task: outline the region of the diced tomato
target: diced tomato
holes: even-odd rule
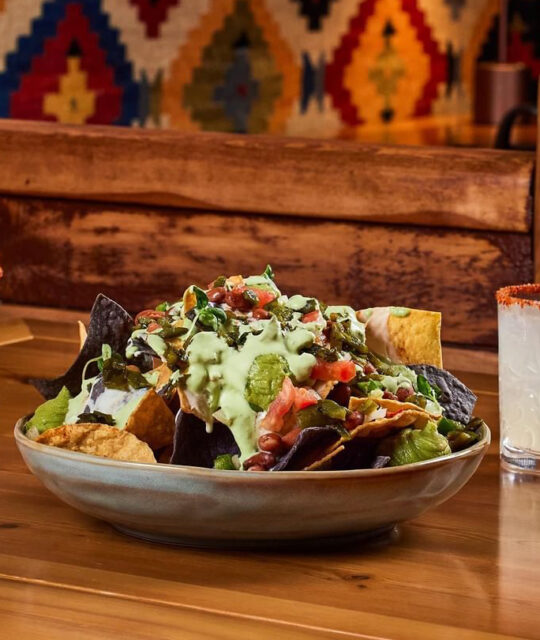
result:
[[[294,407],[296,412],[300,410],[316,404],[321,397],[312,389],[304,388],[295,388],[295,392]]]
[[[161,328],[159,324],[155,322],[150,322],[152,323],[149,323],[146,329],[148,333],[151,333]]]
[[[226,291],[225,298],[225,302],[234,310],[242,311],[243,312],[247,312],[252,309],[252,303],[243,296],[243,294],[247,287],[241,286],[237,286],[230,290],[231,291]]]
[[[318,320],[320,316],[320,313],[317,309],[313,311],[306,314],[302,317],[302,323],[307,323],[314,322]]]
[[[354,363],[349,360],[342,361],[328,362],[318,359],[311,372],[310,377],[315,380],[347,382],[351,381],[356,376],[356,371]]]
[[[267,410],[267,414],[261,422],[260,426],[264,429],[275,432],[279,432],[283,426],[283,419],[293,405],[295,400],[295,388],[290,379],[286,377],[283,382],[282,388]]]
[[[258,299],[258,303],[257,307],[263,307],[267,304],[271,302],[276,298],[276,294],[270,291],[265,290],[256,288],[251,288],[256,294]]]
[[[157,311],[153,309],[148,309],[140,312],[136,315],[135,320],[135,324],[137,324],[140,318],[157,319],[164,317],[167,314],[163,311]]]
[[[272,292],[252,287],[242,285],[234,287],[232,290],[227,292],[225,296],[225,300],[230,307],[242,311],[248,311],[253,308],[261,308],[276,298],[276,295]],[[254,293],[257,298],[257,304],[253,305],[247,300],[245,298],[243,294],[248,290]]]
[[[387,412],[385,417],[387,418],[391,418],[403,412],[404,410],[405,409],[401,409],[393,412]]]

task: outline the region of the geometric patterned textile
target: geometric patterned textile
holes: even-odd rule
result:
[[[158,38],[161,24],[166,21],[169,9],[179,4],[180,0],[130,0],[132,4],[138,8],[138,15],[140,20],[144,23],[147,37],[154,38]]]
[[[498,0],[0,0],[0,117],[28,118],[79,124],[94,123],[253,133],[266,132],[295,135],[334,136],[348,135],[354,128],[403,121],[433,114],[465,113],[470,109],[476,60],[495,58]],[[540,75],[540,0],[510,0],[509,59],[525,61],[533,74],[532,90]]]
[[[359,5],[359,11],[351,22],[349,30],[343,36],[327,69],[327,90],[332,96],[334,105],[341,113],[343,121],[351,125],[367,123],[389,122],[395,118],[402,119],[430,114],[438,86],[446,81],[447,73],[447,59],[434,40],[425,16],[419,9],[416,0],[388,0],[382,3],[375,0],[366,0]]]
[[[0,116],[17,118],[78,123],[132,124],[138,114],[138,88],[131,75],[131,65],[124,59],[124,49],[119,41],[118,32],[109,26],[107,15],[100,10],[99,0],[54,0],[43,3],[41,13],[32,21],[29,33],[19,37],[16,50],[6,55],[4,72],[0,74]],[[1,18],[7,18],[6,13],[15,8],[15,3],[8,0]]]

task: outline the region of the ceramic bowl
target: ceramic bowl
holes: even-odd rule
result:
[[[66,503],[87,514],[107,521],[121,531],[147,539],[163,542],[199,546],[243,547],[285,545],[296,542],[360,537],[390,529],[397,523],[413,518],[445,501],[461,489],[477,469],[490,443],[490,430],[485,427],[480,441],[468,449],[446,456],[410,465],[372,470],[254,472],[222,471],[191,467],[114,461],[36,443],[26,438],[21,429],[25,421],[20,419],[15,428],[15,439],[26,464],[48,489]]]

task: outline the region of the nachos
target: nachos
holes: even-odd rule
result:
[[[357,311],[346,305],[329,306],[312,296],[281,294],[270,266],[260,276],[219,276],[204,289],[192,284],[178,300],[139,312],[134,319],[115,302],[101,295],[95,302],[79,356],[67,373],[53,381],[33,381],[47,399],[24,425],[27,436],[45,444],[116,459],[197,466],[228,470],[265,471],[371,468],[408,464],[444,455],[468,447],[479,439],[483,421],[473,417],[475,394],[442,367],[439,313],[398,307],[377,307]]]

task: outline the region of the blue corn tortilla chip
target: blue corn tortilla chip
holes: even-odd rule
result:
[[[334,470],[345,470],[375,468],[381,468],[375,464],[384,466],[384,461],[377,459],[376,448],[380,442],[380,438],[365,438],[354,438],[343,443],[343,449],[336,454],[332,459],[330,464],[327,468]]]
[[[477,397],[469,388],[453,375],[447,371],[431,365],[409,365],[409,367],[417,373],[423,375],[431,385],[437,385],[441,391],[438,401],[443,408],[445,416],[451,419],[466,424],[470,421],[476,403]]]
[[[239,455],[240,451],[229,428],[221,423],[215,421],[211,432],[207,433],[205,423],[194,415],[186,413],[180,409],[176,415],[175,424],[175,430],[172,454],[170,458],[170,464],[184,465],[209,468],[213,468],[215,459],[219,456],[224,454]]]
[[[341,437],[339,430],[331,426],[321,426],[319,427],[310,427],[305,429],[300,433],[291,449],[272,467],[271,471],[294,470],[302,470],[324,457],[330,447],[338,441]]]
[[[29,381],[47,400],[55,397],[65,385],[73,397],[81,391],[82,374],[84,367],[89,360],[100,356],[103,344],[109,344],[113,351],[121,353],[124,351],[134,326],[133,319],[123,307],[103,294],[99,294],[92,307],[86,340],[76,359],[66,373],[56,379],[30,379]],[[93,376],[98,374],[97,365],[91,364],[88,370],[88,376]]]
[[[390,461],[390,456],[376,456],[376,458],[372,461],[371,466],[372,469],[378,469],[386,467]]]

